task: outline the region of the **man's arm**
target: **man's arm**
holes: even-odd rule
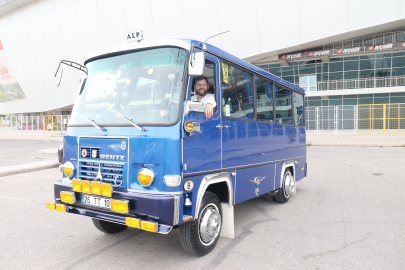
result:
[[[213,94],[206,94],[209,95],[207,98],[205,109],[205,116],[209,118],[213,115],[213,110],[216,106],[217,105],[215,99],[215,95]]]

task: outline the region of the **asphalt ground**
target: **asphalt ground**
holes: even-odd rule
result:
[[[57,168],[10,176],[0,177],[0,269],[165,269],[379,269],[404,269],[405,255],[405,178],[401,172],[405,165],[404,148],[320,147],[310,146],[308,150],[308,177],[297,183],[297,194],[286,204],[271,203],[260,197],[235,205],[235,239],[221,238],[213,252],[201,258],[194,257],[184,252],[179,241],[179,230],[173,230],[169,235],[161,235],[132,228],[115,235],[106,235],[98,231],[93,225],[90,218],[72,214],[67,214],[47,209],[45,203],[53,198],[53,182],[61,177]]]
[[[49,160],[57,160],[57,150],[61,142],[41,141],[35,141],[13,140],[0,140],[0,167],[10,166],[42,161]],[[37,151],[47,149],[54,149],[56,153],[49,154],[51,153],[42,154]]]

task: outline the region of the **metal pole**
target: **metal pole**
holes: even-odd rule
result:
[[[316,107],[316,133],[318,137],[319,134],[319,107]]]

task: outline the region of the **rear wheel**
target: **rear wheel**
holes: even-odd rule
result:
[[[206,192],[202,200],[198,218],[192,221],[180,225],[180,242],[185,251],[196,256],[204,256],[214,249],[218,241],[221,232],[222,222],[222,209],[221,204],[217,196],[211,192]]]
[[[295,180],[293,175],[292,174],[290,169],[286,169],[284,172],[283,180],[280,189],[275,192],[275,198],[278,203],[286,203],[295,190]]]
[[[128,227],[125,225],[123,225],[98,219],[92,218],[93,223],[97,229],[103,232],[103,233],[112,234],[118,233],[126,229]]]

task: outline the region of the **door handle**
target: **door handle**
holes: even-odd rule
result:
[[[226,125],[223,127],[228,128],[231,126]]]
[[[220,125],[218,125],[217,124],[216,128],[220,129],[224,127]]]

